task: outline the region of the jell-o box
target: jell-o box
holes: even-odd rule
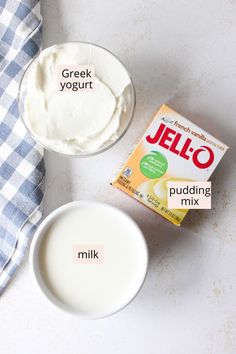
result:
[[[131,196],[176,225],[180,225],[189,209],[168,209],[167,204],[167,183],[171,181],[207,181],[210,177],[228,148],[227,146],[199,127],[166,105],[162,105],[155,115],[154,118],[141,139],[111,184],[118,188]]]

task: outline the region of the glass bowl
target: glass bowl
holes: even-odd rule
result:
[[[28,76],[32,69],[35,63],[38,59],[40,54],[35,58],[31,62],[25,71],[20,84],[19,89],[18,98],[18,102],[19,112],[22,119],[26,128],[34,139],[37,142],[44,148],[49,151],[58,153],[60,155],[71,157],[86,157],[95,155],[105,151],[110,148],[118,142],[123,136],[126,132],[130,125],[133,118],[135,109],[136,101],[135,89],[130,75],[122,62],[112,53],[106,49],[98,45],[92,43],[86,42],[68,42],[57,45],[57,44],[49,48],[54,48],[65,45],[70,44],[81,46],[89,46],[89,48],[94,48],[98,51],[101,51],[104,58],[115,60],[116,64],[123,72],[128,77],[130,82],[129,87],[129,94],[128,92],[129,101],[127,106],[127,110],[125,114],[121,115],[121,120],[120,125],[118,129],[113,136],[109,139],[96,150],[88,151],[77,151],[72,153],[56,148],[58,147],[48,146],[46,142],[41,140],[40,136],[35,133],[32,129],[29,123],[26,118],[25,107],[25,100],[27,96],[27,82]],[[104,69],[106,69],[106,63],[104,60]],[[90,63],[95,65],[95,71],[96,69],[96,63]],[[112,77],[112,72],[110,76]]]

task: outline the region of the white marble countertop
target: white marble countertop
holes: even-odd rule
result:
[[[70,353],[91,354],[145,353],[152,354],[236,354],[236,171],[235,167],[236,151],[236,101],[235,97],[236,81],[236,0],[181,0],[177,1],[169,0],[90,1],[86,0],[42,0],[42,11],[44,19],[44,47],[64,41],[79,40],[95,42],[113,51],[127,66],[133,78],[137,93],[137,107],[134,121],[124,138],[112,149],[98,156],[84,159],[65,159],[49,153],[45,154],[47,173],[45,204],[45,215],[64,202],[81,199],[91,199],[110,203],[123,209],[134,217],[145,233],[151,255],[149,272],[145,283],[139,295],[129,306],[119,313],[106,319],[94,321],[84,321],[64,315],[50,307],[40,295],[32,282],[27,259],[0,300],[0,354],[66,354]],[[145,128],[156,108],[164,101],[231,147],[218,167],[213,179],[214,194],[212,210],[191,211],[183,227],[177,228],[123,193],[111,187],[109,182]]]

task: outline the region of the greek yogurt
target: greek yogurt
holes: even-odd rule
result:
[[[22,115],[26,125],[37,141],[47,148],[61,153],[73,155],[94,153],[107,147],[117,140],[127,127],[132,116],[134,105],[134,92],[131,80],[126,70],[119,60],[108,51],[92,44],[75,42],[57,45],[44,49],[29,67],[22,81],[20,99],[20,104]],[[63,66],[71,67],[78,65],[91,65],[95,67],[95,84],[93,90],[84,92],[61,92],[58,88],[57,78],[58,74],[58,67]]]

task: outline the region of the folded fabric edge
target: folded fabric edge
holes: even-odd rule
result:
[[[2,295],[8,284],[13,277],[16,271],[24,258],[26,251],[33,236],[34,232],[40,223],[42,218],[43,212],[43,200],[35,209],[24,223],[20,229],[18,233],[18,240],[14,251],[11,258],[3,270],[0,275],[0,296]]]

